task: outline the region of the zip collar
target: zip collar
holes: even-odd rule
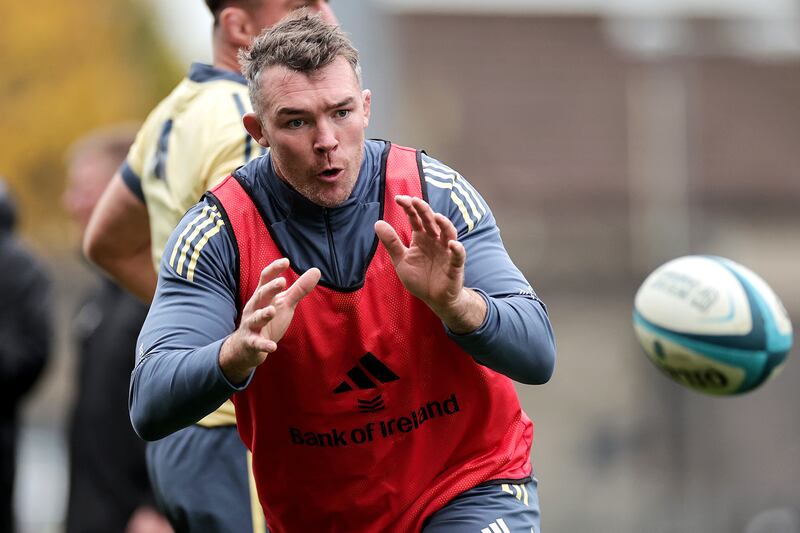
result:
[[[188,75],[188,79],[194,82],[201,83],[222,80],[231,81],[246,85],[247,81],[240,73],[221,69],[208,64],[196,62],[191,65]]]

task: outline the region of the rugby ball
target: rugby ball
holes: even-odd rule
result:
[[[650,361],[672,380],[694,390],[713,395],[731,395],[750,391],[777,374],[782,367],[793,344],[793,332],[788,314],[776,294],[757,274],[735,262],[721,257],[696,255],[677,258],[659,267],[645,279],[635,296],[633,322],[636,335]]]

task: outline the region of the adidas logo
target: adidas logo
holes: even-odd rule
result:
[[[399,377],[375,356],[372,353],[368,352],[359,359],[359,364],[354,367],[345,374],[349,380],[343,380],[333,391],[334,395],[352,391],[355,389],[364,390],[374,389],[378,386],[374,380],[385,384],[399,379]],[[380,399],[379,395],[368,402],[369,407],[375,407],[376,401]],[[361,407],[361,400],[359,400],[359,407]],[[382,400],[380,400],[381,407],[382,409]]]
[[[502,518],[498,518],[495,522],[491,523],[488,527],[482,529],[480,533],[510,533],[510,531],[506,524]]]
[[[522,502],[527,506],[529,505],[529,495],[525,484],[501,484],[501,490],[506,493],[515,497]]]

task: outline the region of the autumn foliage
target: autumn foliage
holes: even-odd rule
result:
[[[0,174],[10,182],[21,205],[21,217],[24,231],[40,243],[58,248],[75,245],[64,241],[64,216],[58,200],[63,189],[65,149],[78,137],[90,130],[120,121],[142,120],[159,99],[163,97],[181,76],[179,67],[156,33],[147,3],[130,0],[78,0],[67,2],[51,0],[2,0],[0,24]]]

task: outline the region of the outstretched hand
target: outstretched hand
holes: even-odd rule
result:
[[[223,372],[232,383],[242,383],[253,369],[263,363],[269,354],[276,350],[279,342],[290,325],[297,305],[317,284],[320,278],[320,271],[316,268],[311,268],[304,273],[290,286],[286,289],[286,280],[279,275],[289,267],[289,259],[281,258],[269,264],[261,273],[258,285],[251,298],[243,308],[239,327],[221,346],[219,361]]]
[[[473,291],[463,288],[466,252],[462,244],[458,241],[456,228],[446,216],[435,212],[423,199],[400,195],[395,197],[396,203],[404,209],[412,229],[411,241],[408,247],[403,244],[395,230],[385,220],[376,222],[375,231],[388,252],[399,278],[407,290],[425,303],[456,333],[465,333],[476,329],[482,322],[486,312],[486,305],[483,299]]]

